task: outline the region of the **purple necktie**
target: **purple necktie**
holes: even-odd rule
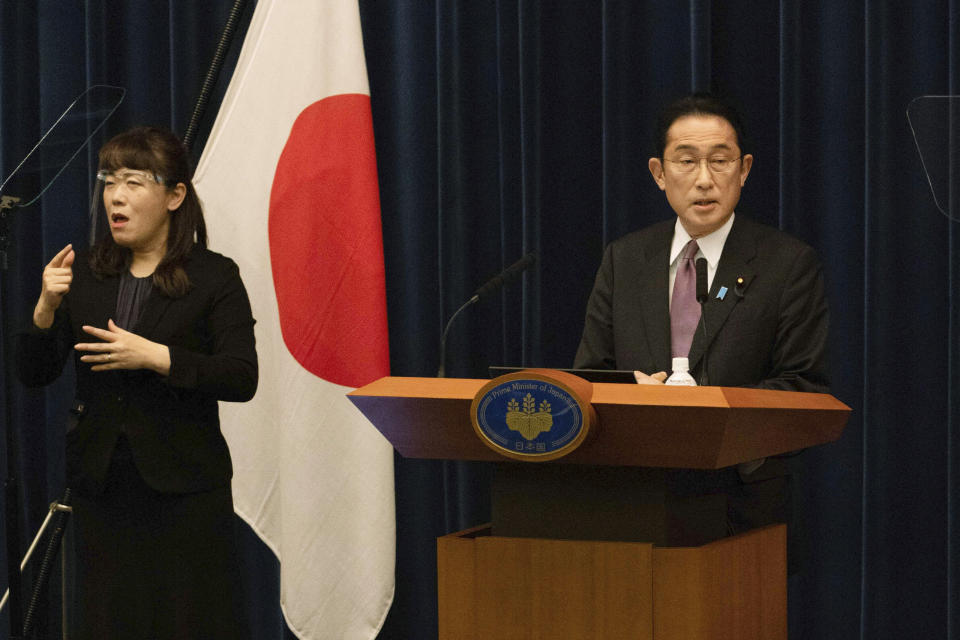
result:
[[[691,344],[700,318],[701,308],[696,299],[696,273],[693,259],[699,249],[695,240],[690,240],[685,247],[681,255],[676,274],[670,309],[671,321],[671,339],[672,357],[688,357]]]

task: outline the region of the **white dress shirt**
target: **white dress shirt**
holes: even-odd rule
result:
[[[719,228],[713,232],[697,239],[698,251],[694,257],[694,262],[701,257],[707,259],[708,291],[712,284],[725,243],[733,224],[735,213],[731,213],[727,221]],[[675,229],[669,257],[670,261],[668,291],[669,298],[671,305],[674,285],[679,264],[679,259],[684,247],[692,239],[683,227],[678,216],[675,225]]]

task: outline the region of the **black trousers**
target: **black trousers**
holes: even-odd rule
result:
[[[69,626],[71,638],[166,640],[247,638],[240,619],[235,527],[230,485],[194,494],[160,494],[149,487],[138,474],[126,439],[121,437],[112,460],[104,493],[97,495],[77,495],[74,500],[76,595]]]

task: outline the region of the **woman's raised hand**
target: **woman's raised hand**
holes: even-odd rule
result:
[[[72,244],[68,244],[48,263],[43,272],[41,293],[33,315],[34,324],[39,328],[49,328],[53,323],[55,312],[59,307],[65,294],[69,291],[73,276],[72,267],[75,257]]]

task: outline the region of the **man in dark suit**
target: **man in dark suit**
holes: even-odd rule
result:
[[[663,191],[678,218],[634,232],[610,244],[606,249],[587,308],[584,332],[575,360],[576,368],[610,368],[634,370],[640,383],[662,384],[673,357],[688,357],[692,377],[704,384],[819,392],[829,391],[825,357],[828,319],[821,268],[815,252],[799,240],[733,213],[754,160],[742,147],[744,139],[741,119],[729,105],[710,95],[696,93],[669,105],[659,120],[656,155],[647,164],[657,186]],[[696,492],[726,494],[729,531],[736,532],[775,522],[791,522],[790,473],[786,459],[776,458],[713,473],[679,475],[681,484],[693,485]],[[709,293],[703,312],[680,283],[699,257],[706,258]],[[686,303],[695,314],[678,318],[678,307]]]

